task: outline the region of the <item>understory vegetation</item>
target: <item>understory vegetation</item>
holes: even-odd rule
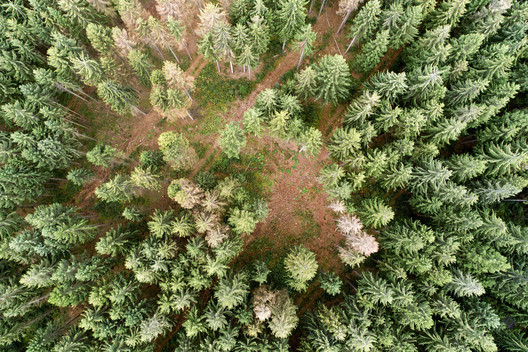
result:
[[[57,352],[259,352],[270,351],[333,352],[463,352],[528,351],[528,228],[526,212],[528,177],[528,1],[509,0],[3,0],[0,9],[0,351]]]

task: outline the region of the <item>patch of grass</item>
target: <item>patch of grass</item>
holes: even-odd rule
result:
[[[319,224],[315,220],[311,211],[306,209],[300,209],[295,212],[295,215],[301,220],[303,232],[302,235],[302,240],[305,241],[315,237],[320,236],[321,232],[321,228]]]
[[[322,109],[320,104],[317,104],[313,102],[309,102],[303,106],[302,118],[306,125],[316,128],[319,127],[321,121],[322,113]]]
[[[208,115],[204,117],[200,124],[200,128],[198,133],[202,135],[206,135],[217,134],[218,131],[224,127],[225,123],[222,117],[223,116],[221,116],[217,114],[212,114],[214,115]]]
[[[201,142],[197,141],[198,142],[191,142],[191,143],[197,154],[199,159],[201,159],[204,157],[205,157],[207,150],[208,152],[209,146],[205,145],[204,146]]]
[[[293,67],[282,75],[279,80],[281,84],[283,84],[290,80],[291,78],[292,80],[297,72],[296,67]]]
[[[216,67],[214,63],[209,63],[200,73],[196,80],[196,87],[195,94],[196,100],[199,106],[212,108],[217,111],[227,107],[228,103],[237,98],[243,98],[250,94],[256,86],[256,82],[245,78],[235,79],[231,79],[220,76],[217,71]]]
[[[220,172],[228,174],[230,174],[232,169],[232,163],[236,161],[235,159],[229,158],[224,154],[226,153],[221,153],[219,157],[215,159],[211,167],[211,171],[216,172]]]
[[[330,39],[331,38],[333,33],[331,28],[329,28],[327,32],[323,34],[320,44],[315,48],[315,51],[316,53],[323,50],[329,43]]]
[[[177,56],[179,57],[180,61],[179,65],[180,67],[183,71],[187,71],[191,64],[191,62],[188,56],[186,55]]]

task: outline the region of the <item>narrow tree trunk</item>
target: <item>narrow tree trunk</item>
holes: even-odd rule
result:
[[[354,36],[351,41],[345,52],[346,55],[354,43],[357,37],[358,36]]]
[[[528,202],[528,200],[526,199],[504,199],[501,201],[506,202]]]
[[[309,9],[308,13],[311,13],[312,11],[313,6],[315,2],[315,0],[311,0]]]
[[[192,61],[193,59],[189,51],[186,43],[184,43],[184,47],[187,53],[190,60]]]
[[[75,122],[64,117],[62,117],[62,119],[72,124],[85,129],[88,129],[88,127],[81,124]]]
[[[82,89],[80,89],[76,91],[89,99],[93,101],[95,101],[97,100],[89,95],[90,94],[85,93]]]
[[[82,138],[91,140],[96,141],[97,141],[97,140],[93,138],[83,134],[76,132],[75,135]]]
[[[81,115],[74,111],[59,103],[55,101],[53,101],[55,104],[64,109],[68,111],[74,115],[81,117]]]
[[[285,51],[286,40],[283,41],[282,50]]]
[[[143,111],[136,106],[135,105],[131,105],[132,109],[136,112],[138,112],[144,115],[145,117],[147,114],[147,113]]]
[[[257,149],[250,161],[247,166],[244,172],[248,172],[247,171],[252,163],[256,155],[259,151],[259,149]]]
[[[58,83],[57,87],[62,90],[72,95],[73,95],[78,98],[87,103],[89,103],[89,101],[77,94],[65,87],[59,84]]]
[[[184,91],[191,101],[193,101],[193,99],[190,94],[188,90],[185,88],[183,88]]]
[[[350,7],[349,10],[348,10],[346,15],[337,31],[337,33],[338,35],[344,25],[347,21],[352,11],[352,7]]]
[[[303,58],[304,57],[305,47],[306,43],[304,46],[303,44],[303,50],[302,48],[301,54],[297,67],[297,71],[298,71]]]
[[[230,59],[230,65],[231,73],[233,74],[234,73],[232,61]]]
[[[171,46],[169,45],[168,47],[173,56],[176,60],[179,65],[180,63],[180,61],[176,54],[174,52]]]
[[[195,120],[194,119],[190,113],[188,112],[190,111],[185,112],[187,113],[187,116],[189,116],[191,120]]]
[[[243,71],[245,74],[246,70],[246,65],[243,65]]]
[[[166,60],[161,51],[157,45],[158,44],[153,43],[153,46],[158,53],[164,62]]]
[[[251,68],[248,64],[248,72],[249,78],[251,81]]]
[[[318,16],[320,16],[325,5],[327,0],[322,0],[322,1],[320,9]]]
[[[218,73],[222,72],[220,70],[219,62],[220,61],[216,60],[217,70],[218,68]]]

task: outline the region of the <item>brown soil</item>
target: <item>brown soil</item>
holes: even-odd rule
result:
[[[279,147],[284,150],[289,150],[293,155],[286,159],[282,153],[272,159],[266,165],[273,184],[268,202],[270,212],[266,220],[258,225],[256,231],[251,235],[246,244],[247,247],[254,241],[258,242],[264,237],[268,240],[263,242],[270,246],[273,250],[279,252],[296,244],[304,244],[317,254],[320,265],[325,268],[337,268],[341,266],[339,259],[336,254],[336,247],[343,237],[335,230],[334,215],[332,211],[327,208],[328,202],[327,196],[317,181],[317,177],[324,161],[328,159],[328,152],[323,151],[317,159],[301,154],[295,154],[296,147],[291,143],[278,142]],[[259,250],[267,248],[254,248]]]

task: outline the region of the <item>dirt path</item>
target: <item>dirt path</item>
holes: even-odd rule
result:
[[[186,71],[186,73],[196,78],[209,61],[205,59],[204,59],[202,55],[198,55],[193,61],[189,67]]]

